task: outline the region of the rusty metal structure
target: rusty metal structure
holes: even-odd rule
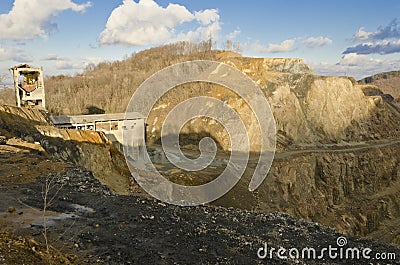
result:
[[[16,103],[18,107],[24,106],[28,106],[46,109],[45,100],[45,93],[43,77],[43,72],[42,68],[35,68],[30,66],[26,64],[20,64],[9,69],[13,74],[14,85],[16,97]]]

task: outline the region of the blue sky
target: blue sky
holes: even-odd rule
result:
[[[217,48],[222,48],[227,39],[239,43],[243,55],[257,57],[302,57],[320,75],[349,75],[359,78],[383,71],[400,70],[400,0],[363,1],[349,0],[322,1],[268,0],[249,0],[245,1],[231,0],[46,0],[0,0],[0,76],[6,76],[6,83],[10,83],[11,75],[7,69],[21,62],[43,67],[46,75],[68,74],[72,75],[82,72],[86,65],[103,61],[112,61],[121,59],[143,49],[179,40],[200,41],[212,36]]]

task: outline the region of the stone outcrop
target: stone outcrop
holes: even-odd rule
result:
[[[390,72],[380,73],[369,77],[363,78],[364,79],[357,81],[362,85],[373,85],[377,86],[381,89],[383,93],[388,94],[389,94],[396,99],[400,99],[400,88],[399,84],[400,76],[400,71],[392,71]]]
[[[365,87],[356,83],[354,79],[346,77],[324,77],[315,75],[311,68],[298,59],[258,59],[231,56],[220,57],[221,62],[231,65],[244,72],[258,84],[270,104],[276,123],[278,147],[276,157],[267,178],[255,192],[248,192],[248,185],[255,163],[251,161],[245,175],[231,191],[215,203],[219,205],[269,212],[281,211],[332,227],[343,233],[370,236],[399,245],[400,231],[398,223],[400,216],[400,127],[400,113],[388,104],[379,94],[368,94]],[[47,152],[60,159],[80,164],[92,171],[95,176],[115,190],[129,186],[129,173],[120,154],[98,133],[59,130],[49,125],[45,114],[27,109],[0,107],[0,127],[2,131],[32,141],[38,141]],[[243,100],[227,88],[215,85],[198,83],[178,86],[166,94],[155,106],[147,122],[149,143],[159,141],[161,125],[169,111],[177,104],[190,97],[203,95],[216,97],[235,109],[242,118],[248,131],[252,149],[256,156],[259,146],[259,132],[253,126],[257,119]],[[203,136],[212,136],[222,149],[229,149],[229,137],[218,122],[207,118],[199,118],[183,126],[181,138],[183,144],[194,144]],[[213,178],[216,172],[206,173],[191,176],[191,183],[198,177]],[[171,177],[184,178],[187,173],[171,170]]]
[[[385,241],[400,245],[400,229],[396,225],[400,216],[399,200],[400,196],[400,116],[398,111],[389,104],[381,94],[367,94],[365,85],[359,85],[353,78],[316,76],[311,68],[298,59],[264,59],[237,57],[224,57],[220,61],[235,67],[248,75],[261,88],[269,103],[275,117],[277,133],[277,154],[269,174],[261,186],[254,192],[248,192],[248,186],[251,176],[252,163],[238,185],[215,203],[225,206],[234,206],[268,212],[273,211],[281,211],[332,227],[343,233],[378,237]],[[257,121],[244,100],[226,88],[216,85],[200,84],[178,86],[169,92],[159,101],[148,120],[149,140],[157,142],[164,117],[174,106],[188,98],[196,96],[213,96],[223,101],[238,112],[245,124],[252,142],[252,151],[258,152],[259,133],[253,125]],[[229,149],[230,144],[228,135],[220,124],[208,118],[199,118],[183,127],[181,136],[182,144],[195,144],[202,136],[212,136],[223,149]]]
[[[364,85],[367,89],[364,90],[364,92],[371,93],[372,92],[382,97],[387,102],[399,111],[400,111],[400,87],[399,83],[400,79],[400,71],[393,71],[391,72],[380,73],[363,79],[358,81],[359,84]],[[373,89],[370,88],[373,87]]]
[[[267,177],[258,189],[254,192],[248,192],[248,186],[251,176],[251,170],[246,172],[238,184],[226,195],[215,203],[225,206],[233,206],[265,212],[278,211],[284,212],[315,222],[329,226],[342,233],[353,235],[368,236],[379,235],[380,239],[393,244],[400,245],[400,231],[399,226],[394,226],[400,217],[399,199],[400,195],[400,141],[391,145],[385,146],[373,146],[355,150],[350,148],[342,150],[296,153],[286,155],[278,154]]]
[[[224,57],[219,60],[234,67],[247,74],[261,88],[271,107],[276,123],[277,130],[278,150],[283,150],[292,146],[323,144],[347,142],[354,142],[393,138],[398,138],[400,134],[398,126],[399,118],[398,112],[385,103],[379,95],[369,96],[364,95],[362,86],[358,85],[353,78],[343,77],[327,77],[315,75],[310,67],[300,59],[266,59],[239,57]],[[248,129],[249,137],[252,141],[252,151],[259,151],[259,132],[256,126],[257,120],[247,104],[229,89],[216,85],[196,83],[188,85],[181,85],[168,92],[156,105],[148,121],[148,136],[150,142],[155,142],[159,139],[162,124],[166,116],[173,107],[188,98],[202,95],[215,97],[223,101],[238,112]],[[183,128],[182,135],[210,135],[225,149],[229,149],[228,135],[219,124],[210,119],[202,118],[197,123],[192,122]]]
[[[7,138],[17,137],[29,142],[39,144],[54,159],[76,164],[82,166],[93,173],[94,176],[110,188],[113,192],[121,194],[129,194],[137,187],[133,182],[129,170],[126,165],[124,157],[107,139],[101,132],[86,131],[68,130],[55,128],[51,123],[45,111],[27,108],[20,108],[0,105],[0,133],[6,135]]]

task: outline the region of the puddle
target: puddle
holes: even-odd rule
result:
[[[70,211],[65,213],[61,213],[52,211],[47,211],[45,220],[44,222],[43,212],[38,209],[26,207],[27,208],[20,208],[17,212],[13,213],[3,212],[0,213],[0,218],[4,221],[10,224],[15,227],[29,228],[32,227],[39,228],[43,228],[44,224],[49,227],[56,225],[58,221],[69,219],[79,218],[81,215],[93,213],[95,212],[94,209],[82,205],[76,204],[70,204]]]
[[[31,223],[31,224],[24,227],[23,228],[33,227],[42,228],[46,222],[46,227],[50,227],[55,225],[57,223],[54,221],[59,220],[63,220],[68,219],[77,218],[79,217],[74,214],[70,213],[62,213],[57,216],[46,217],[46,221],[45,223],[42,216],[41,218],[42,220],[37,222]]]

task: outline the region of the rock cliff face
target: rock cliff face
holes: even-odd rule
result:
[[[94,176],[109,187],[114,192],[122,194],[129,194],[135,189],[136,185],[134,184],[122,154],[110,143],[102,133],[89,131],[66,130],[55,128],[51,123],[46,113],[42,111],[34,109],[5,106],[0,105],[0,134],[4,135],[8,138],[17,137],[29,142],[36,143],[41,146],[54,159],[76,164],[84,167],[92,172]]]
[[[370,236],[395,244],[400,245],[400,144],[400,116],[398,111],[390,106],[378,95],[366,95],[364,86],[358,85],[354,79],[346,77],[326,77],[316,76],[311,69],[299,59],[259,59],[224,56],[220,61],[233,66],[244,72],[260,86],[272,109],[276,122],[278,147],[276,156],[270,172],[263,184],[254,192],[248,192],[248,185],[255,162],[250,161],[248,168],[238,185],[215,203],[219,205],[258,210],[264,212],[281,211],[332,227],[343,233]],[[0,107],[0,129],[3,134],[12,134],[30,141],[38,141],[47,152],[60,159],[80,164],[91,170],[96,177],[116,191],[129,194],[127,187],[133,187],[122,156],[98,133],[58,130],[47,123],[45,114],[32,110],[7,107]],[[177,104],[190,97],[204,95],[216,97],[237,110],[246,126],[254,153],[259,150],[260,134],[254,126],[256,118],[246,103],[233,92],[224,87],[209,84],[195,83],[174,88],[161,99],[154,108],[147,122],[149,142],[158,142],[160,134],[161,125],[169,111]],[[183,126],[181,138],[184,144],[193,144],[202,136],[210,135],[215,138],[222,149],[229,149],[229,137],[218,122],[207,118],[199,118]],[[214,172],[191,177],[194,182],[197,177],[212,178],[218,170]],[[172,177],[181,178],[181,171],[170,170]]]
[[[382,240],[400,246],[400,231],[399,227],[400,210],[399,206],[400,190],[400,141],[391,145],[378,145],[361,148],[352,148],[298,153],[292,152],[277,154],[267,178],[255,192],[248,192],[248,186],[251,176],[251,170],[247,171],[238,184],[226,195],[215,203],[225,206],[234,206],[247,209],[256,209],[263,212],[280,211],[331,227],[344,234],[376,237]]]
[[[245,73],[254,80],[262,90],[267,98],[275,118],[277,130],[278,150],[284,150],[290,145],[309,145],[318,143],[322,144],[346,142],[355,142],[399,137],[400,133],[398,128],[399,114],[384,102],[380,96],[364,96],[362,86],[357,85],[354,79],[346,77],[330,77],[316,76],[308,65],[304,64],[301,59],[263,59],[239,57],[220,58],[221,62],[231,65]],[[150,142],[154,142],[159,138],[162,124],[166,116],[174,106],[188,98],[201,95],[213,96],[223,101],[238,112],[248,129],[249,137],[252,141],[252,151],[259,151],[259,132],[256,126],[256,118],[246,103],[229,89],[216,85],[195,83],[190,85],[182,85],[173,89],[162,98],[156,106],[148,121],[148,134]],[[221,126],[213,120],[204,118],[189,124],[182,129],[182,134],[211,135],[225,149],[229,149],[229,143],[226,132],[222,130]]]
[[[358,81],[361,85],[367,84],[368,85],[373,85],[377,86],[381,89],[383,93],[389,94],[396,99],[400,99],[400,87],[399,83],[400,79],[400,71],[394,71],[390,72],[380,73],[363,79]]]
[[[248,75],[258,84],[269,102],[275,118],[277,130],[277,154],[269,174],[263,184],[254,192],[247,191],[252,169],[251,162],[245,175],[236,187],[216,203],[221,205],[266,211],[281,211],[330,226],[343,233],[377,237],[394,244],[400,245],[400,227],[398,221],[400,217],[400,117],[399,112],[385,101],[381,95],[365,93],[366,87],[357,83],[353,78],[316,76],[311,69],[299,59],[260,59],[237,57],[224,57],[220,61],[235,67]],[[228,89],[220,86],[207,84],[193,84],[176,87],[161,99],[148,120],[150,141],[157,142],[162,123],[167,113],[177,104],[190,97],[207,95],[218,98],[237,111],[242,117],[252,142],[252,151],[259,152],[259,133],[254,126],[256,119],[245,102]],[[183,126],[181,138],[184,144],[197,142],[199,136],[213,136],[223,149],[229,149],[230,144],[228,135],[220,124],[208,118],[200,118]]]

